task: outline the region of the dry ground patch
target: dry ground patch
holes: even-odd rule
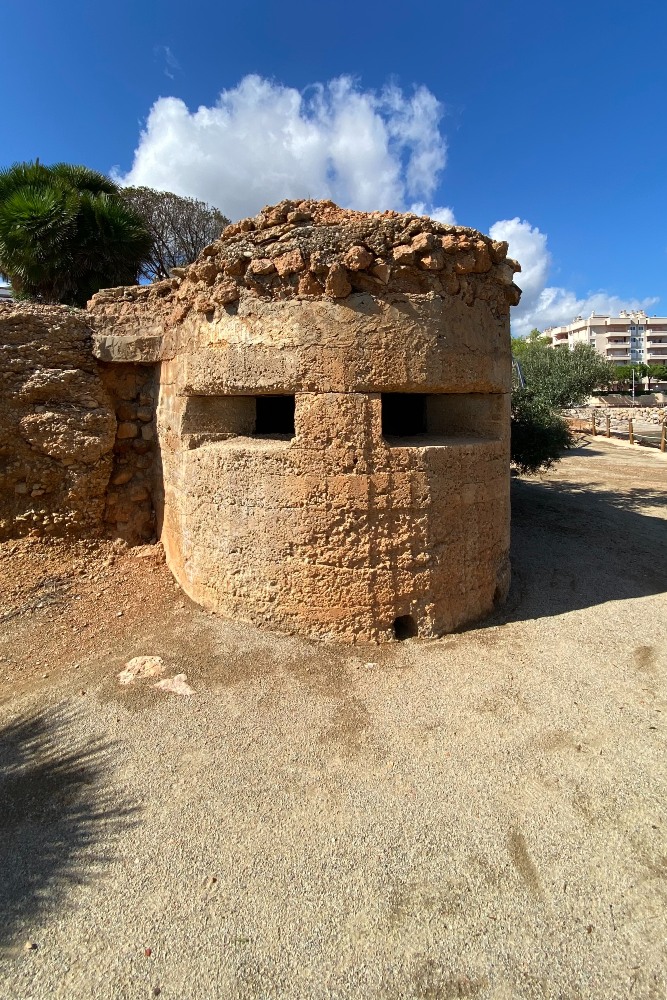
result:
[[[50,997],[131,1000],[157,995],[178,1000],[364,998],[631,1000],[667,997],[665,942],[667,872],[665,727],[667,654],[667,463],[644,451],[619,449],[597,438],[568,456],[552,474],[514,482],[513,585],[508,604],[490,623],[437,641],[358,647],[310,643],[219,619],[193,606],[174,584],[156,549],[128,550],[116,545],[15,542],[0,547],[0,797],[0,996],[25,1000]],[[115,677],[129,657],[161,655],[169,674],[185,673],[196,694],[186,699],[154,689],[149,681],[121,688]]]

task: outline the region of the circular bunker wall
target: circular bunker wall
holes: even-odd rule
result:
[[[161,534],[170,568],[190,598],[223,614],[280,630],[352,641],[375,641],[446,633],[487,614],[505,596],[509,581],[509,399],[511,376],[509,307],[520,294],[512,281],[517,265],[506,259],[507,246],[473,231],[410,215],[350,213],[323,202],[286,202],[227,229],[196,263],[141,301],[142,316],[159,312],[161,371],[156,424],[162,461],[163,495]]]

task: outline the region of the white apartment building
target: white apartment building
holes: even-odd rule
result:
[[[544,331],[551,339],[551,346],[555,348],[565,347],[572,349],[579,343],[588,344],[609,360],[621,365],[643,362],[649,364],[667,364],[667,317],[648,316],[644,311],[631,312],[621,311],[618,316],[592,314],[588,318],[576,317],[569,325],[554,327]]]

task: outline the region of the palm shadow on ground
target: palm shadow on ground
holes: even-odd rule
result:
[[[616,492],[600,490],[596,484],[561,481],[544,482],[518,478],[512,482],[512,583],[507,602],[482,624],[486,626],[557,615],[606,603],[667,592],[667,520],[640,511],[642,507],[664,508],[667,504],[667,490],[642,488]]]
[[[104,779],[109,769],[111,748],[108,744],[72,742],[75,720],[64,713],[48,712],[21,717],[8,723],[0,732],[0,956],[10,956],[34,934],[33,929],[45,912],[52,912],[72,884],[82,882],[101,870],[112,858],[114,841],[121,828],[132,822],[133,807],[119,805]]]

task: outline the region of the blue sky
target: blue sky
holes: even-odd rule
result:
[[[4,5],[2,23],[0,164],[34,158],[80,162],[125,179],[205,198],[233,217],[251,213],[282,196],[331,196],[353,208],[417,208],[506,238],[523,265],[524,300],[513,321],[516,332],[571,319],[576,312],[642,305],[651,313],[667,312],[667,58],[667,4],[662,0],[579,0],[575,3],[425,0],[416,5],[389,0],[331,4],[260,0],[230,4],[118,1],[110,7],[70,0],[60,4],[37,0],[31,4]]]

